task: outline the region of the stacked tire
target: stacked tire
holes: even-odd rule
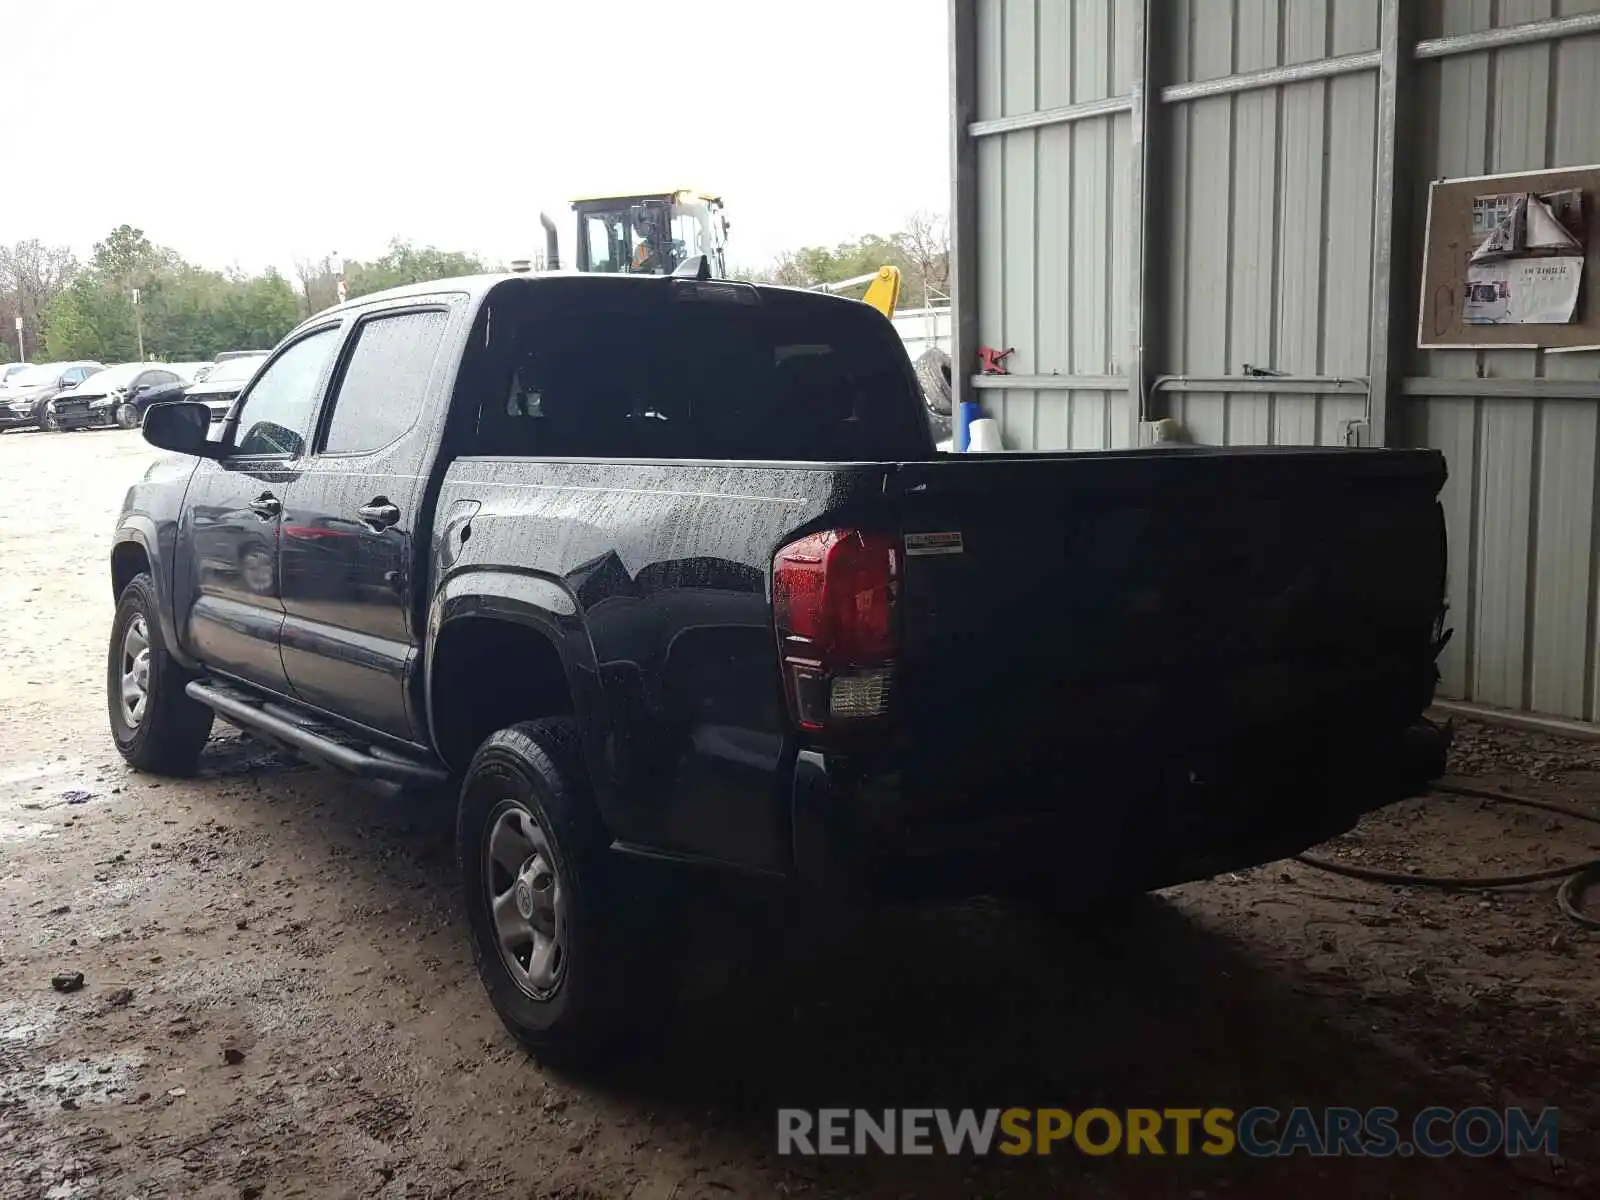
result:
[[[952,432],[952,418],[953,410],[950,359],[945,351],[936,347],[927,350],[915,360],[914,367],[923,398],[930,429],[936,442],[949,438]]]

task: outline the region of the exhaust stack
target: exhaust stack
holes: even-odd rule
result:
[[[560,269],[559,241],[556,226],[548,214],[541,212],[540,217],[540,222],[544,229],[546,241],[546,269],[552,271]]]

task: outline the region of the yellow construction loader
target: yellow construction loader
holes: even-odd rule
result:
[[[704,258],[710,278],[726,278],[726,247],[729,225],[721,196],[694,189],[672,190],[580,198],[572,202],[577,224],[577,242],[573,265],[580,273],[672,274],[694,258]],[[862,300],[890,318],[894,314],[900,290],[900,271],[887,264],[874,273],[818,287],[817,291],[842,292],[867,284]],[[546,267],[554,269],[561,265],[556,229],[548,217],[541,217],[548,243]]]

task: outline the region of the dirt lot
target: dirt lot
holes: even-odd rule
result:
[[[708,901],[683,936],[701,962],[665,1042],[638,1063],[597,1078],[560,1077],[527,1060],[497,1025],[473,975],[454,892],[447,803],[373,790],[263,751],[219,725],[200,780],[158,781],[124,771],[105,732],[103,642],[113,607],[105,565],[114,510],[151,455],[135,433],[0,436],[0,1197],[706,1197],[1363,1196],[1593,1194],[1600,1171],[1597,947],[1558,913],[1551,888],[1492,894],[1403,890],[1343,881],[1288,862],[1172,892],[1123,932],[1073,939],[996,904],[885,915],[848,934],[820,918],[776,920],[765,907]],[[1561,1107],[1559,1160],[1088,1158],[1071,1151],[1027,1160],[783,1159],[773,1152],[777,1105],[1390,1106],[1481,1104]],[[1579,862],[1600,852],[1600,827],[1513,809],[1437,798],[1386,811],[1330,849],[1350,861],[1455,874]],[[1458,773],[1600,810],[1600,745],[1468,729],[1458,745]],[[83,989],[60,995],[50,984],[57,971],[82,971]]]

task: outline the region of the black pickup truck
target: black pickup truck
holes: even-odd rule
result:
[[[1076,905],[1277,859],[1347,829],[1363,813],[1416,793],[1443,769],[1443,737],[1425,722],[1442,634],[1445,558],[1439,454],[1425,450],[1160,448],[1096,453],[937,455],[905,351],[886,320],[853,300],[697,278],[510,275],[443,281],[367,297],[311,317],[271,354],[212,439],[204,404],[152,406],[143,435],[168,451],[128,493],[109,562],[117,606],[107,662],[110,728],[123,757],[141,771],[193,770],[215,717],[359,776],[453,788],[466,908],[483,983],[511,1032],[541,1052],[596,1046],[642,994],[650,902],[630,881],[674,863],[717,866],[859,898],[1007,894]]]

